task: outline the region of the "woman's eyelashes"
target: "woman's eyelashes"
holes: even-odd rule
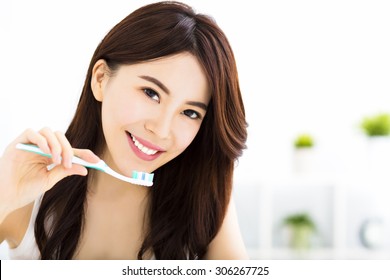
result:
[[[197,112],[193,110],[187,109],[189,110],[185,110],[184,109],[183,114],[187,116],[191,119],[202,119],[201,115]]]
[[[159,94],[152,89],[148,88],[144,88],[143,90],[146,95],[153,100],[159,103],[160,103],[160,98]]]
[[[147,97],[158,103],[160,103],[161,102],[160,95],[154,90],[150,88],[143,88],[142,90]],[[191,109],[187,109],[183,111],[182,114],[190,118],[191,119],[195,120],[199,119],[200,120],[202,119],[202,115],[196,111],[195,111]]]

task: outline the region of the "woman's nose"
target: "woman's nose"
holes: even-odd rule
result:
[[[152,118],[145,122],[145,128],[157,136],[162,139],[166,139],[170,137],[170,134],[172,129],[173,119],[173,114],[164,113],[162,114],[157,114]]]

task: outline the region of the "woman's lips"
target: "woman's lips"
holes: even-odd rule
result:
[[[134,136],[128,132],[126,133],[128,140],[129,144],[133,151],[139,158],[143,160],[150,161],[154,160],[162,154],[165,150],[141,138]]]

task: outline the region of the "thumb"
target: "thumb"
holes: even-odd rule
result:
[[[70,176],[75,175],[86,176],[88,173],[87,168],[83,166],[77,164],[73,164],[71,168],[66,168],[62,165],[58,165],[53,168],[49,171],[49,175],[50,187],[53,186],[58,182],[64,178]]]

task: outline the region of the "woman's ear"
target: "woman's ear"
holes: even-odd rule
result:
[[[102,102],[104,95],[103,97],[104,88],[108,80],[109,76],[109,68],[105,60],[101,59],[95,63],[95,64],[92,71],[91,86],[92,91],[94,96],[96,100]]]

